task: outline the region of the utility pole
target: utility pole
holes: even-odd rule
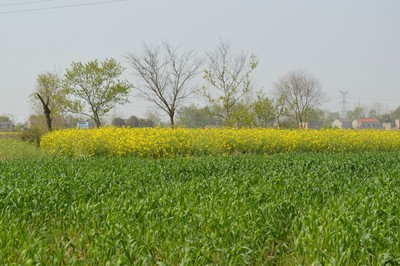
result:
[[[342,95],[342,101],[340,103],[342,104],[340,114],[340,118],[347,118],[347,103],[348,103],[346,99],[346,95],[348,92],[349,91],[344,91],[340,90],[340,92]]]

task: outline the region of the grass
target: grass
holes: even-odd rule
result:
[[[0,162],[0,264],[77,264],[102,265],[106,264],[151,265],[202,265],[206,264],[217,265],[291,265],[295,264],[378,265],[400,263],[400,173],[400,152],[366,152],[362,153],[294,153],[269,156],[253,155],[163,159],[125,158],[107,158],[75,159],[57,158],[13,160]]]
[[[0,138],[0,160],[23,159],[38,158],[46,156],[46,152],[42,150],[35,146],[25,142],[20,141],[18,138]]]

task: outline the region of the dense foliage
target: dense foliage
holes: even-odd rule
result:
[[[177,264],[250,265],[272,264],[285,265],[302,264],[373,265],[389,263],[400,264],[400,167],[400,152],[365,152],[361,153],[295,153],[266,156],[257,155],[169,159],[115,158],[24,160],[0,162],[0,264],[40,264],[45,265],[71,263],[95,265],[117,264],[134,265]]]
[[[50,133],[42,137],[41,146],[53,154],[80,156],[106,155],[111,156],[132,156],[153,157],[157,158],[183,156],[243,154],[247,153],[256,154],[271,154],[298,151],[326,151],[330,152],[355,151],[400,150],[400,131],[366,130],[340,130],[336,129],[322,130],[288,130],[266,129],[182,129],[148,128],[135,129],[110,127],[90,130],[69,129]]]
[[[123,104],[127,103],[130,90],[132,86],[128,81],[119,79],[125,69],[115,59],[109,58],[103,61],[95,60],[86,63],[78,62],[72,63],[71,68],[66,70],[66,73],[62,81],[65,95],[64,100],[64,108],[69,111],[74,113],[78,113],[93,119],[97,127],[101,127],[101,118],[106,114],[117,104]]]

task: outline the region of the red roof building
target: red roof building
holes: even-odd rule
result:
[[[355,119],[352,123],[353,128],[356,129],[380,129],[381,127],[381,123],[378,119],[374,118],[358,118],[360,119]]]

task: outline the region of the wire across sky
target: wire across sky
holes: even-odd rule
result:
[[[21,13],[39,11],[57,9],[69,8],[83,6],[87,6],[105,4],[109,4],[128,1],[129,0],[109,0],[107,1],[98,1],[82,3],[73,4],[61,5],[46,6],[33,8],[25,8],[13,10],[4,11],[0,11],[0,15],[8,14]],[[47,2],[53,2],[58,0],[42,0],[40,1],[28,1],[16,3],[2,4],[0,4],[0,7],[22,6],[24,7],[30,5],[30,6],[40,4]]]

